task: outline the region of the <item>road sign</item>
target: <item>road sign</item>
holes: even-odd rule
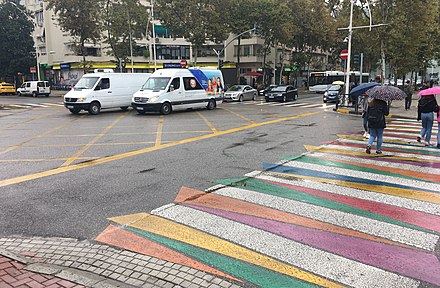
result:
[[[340,58],[343,60],[346,60],[348,57],[348,51],[349,50],[345,49],[343,50],[342,50],[340,54]]]
[[[187,65],[187,60],[183,59],[180,61],[181,68],[182,67],[186,67]]]
[[[30,67],[30,73],[34,74],[35,72],[36,74],[36,67]]]

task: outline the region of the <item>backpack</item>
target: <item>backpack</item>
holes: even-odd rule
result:
[[[375,106],[368,108],[368,127],[373,128],[381,128],[382,126],[383,119],[384,115],[383,115],[382,111],[380,111],[379,107]]]

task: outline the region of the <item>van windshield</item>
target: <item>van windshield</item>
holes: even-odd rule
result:
[[[82,77],[77,83],[74,87],[75,90],[88,89],[92,89],[96,83],[98,81],[99,77]]]
[[[169,77],[150,77],[142,87],[141,90],[151,90],[156,91],[165,90],[171,78]]]

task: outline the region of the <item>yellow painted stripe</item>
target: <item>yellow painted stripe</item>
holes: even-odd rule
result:
[[[360,156],[368,156],[372,158],[381,157],[385,157],[382,155],[366,154],[365,152],[355,151],[346,150],[342,149],[334,149],[316,146],[304,145],[305,149],[311,152],[314,152],[335,153],[347,155]],[[395,159],[404,161],[421,162],[426,162],[426,160],[421,158],[409,157],[390,155],[386,155],[386,159]],[[429,162],[440,163],[440,160],[434,160],[430,159]]]
[[[236,116],[245,120],[251,123],[255,124],[256,122],[245,117],[231,110],[226,108],[221,108],[224,110],[232,114],[236,115]]]
[[[28,181],[72,171],[83,168],[91,167],[102,164],[126,158],[143,154],[162,149],[176,146],[202,140],[224,135],[249,129],[282,122],[309,116],[315,115],[323,112],[312,112],[288,117],[280,118],[260,123],[252,124],[221,131],[214,133],[194,137],[181,140],[160,145],[160,146],[149,147],[116,155],[105,157],[95,160],[83,163],[61,167],[37,173],[4,180],[0,181],[0,187],[11,185]]]
[[[164,122],[164,116],[162,115],[160,115],[159,124],[157,128],[156,135],[155,147],[156,146],[160,146],[162,137],[162,133]]]
[[[56,161],[65,161],[69,158],[38,158],[34,159],[14,159],[0,160],[0,163],[11,163],[30,162],[37,162]],[[98,157],[80,157],[76,159],[79,160],[83,160],[88,161],[96,159],[98,159]]]
[[[418,191],[411,189],[393,187],[371,184],[367,184],[331,179],[300,175],[290,173],[286,174],[278,172],[268,172],[279,177],[287,179],[302,179],[337,185],[350,188],[362,190],[369,191],[411,199],[416,200],[427,202],[429,203],[440,204],[440,195],[438,194],[428,192]]]
[[[172,239],[211,251],[224,255],[286,275],[311,283],[325,287],[344,287],[336,283],[308,272],[286,264],[277,260],[224,240],[192,228],[173,222],[169,220],[145,213],[136,214],[111,218],[109,220],[122,225],[128,226]]]
[[[196,113],[203,119],[207,126],[211,129],[212,133],[217,133],[218,131],[214,126],[202,113],[198,112]]]
[[[109,125],[99,134],[87,144],[85,145],[76,153],[61,165],[61,167],[68,166],[72,163],[95,143],[101,138],[118,122],[123,118],[128,115],[129,111],[128,111],[124,113],[124,114],[120,116],[114,121]]]

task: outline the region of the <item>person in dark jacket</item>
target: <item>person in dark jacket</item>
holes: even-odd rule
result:
[[[423,138],[425,141],[425,146],[431,146],[432,144],[430,143],[431,137],[434,118],[434,112],[438,113],[439,109],[436,99],[434,95],[425,95],[421,96],[418,102],[418,115],[417,120],[422,122],[422,128],[420,132],[420,136],[417,137],[417,142],[421,142]]]
[[[368,123],[368,127],[370,130],[370,136],[366,150],[366,153],[371,154],[371,147],[375,139],[377,138],[376,154],[382,154],[381,148],[383,141],[383,133],[386,126],[385,116],[389,115],[389,107],[385,101],[377,99],[373,99],[368,105],[367,114]]]

